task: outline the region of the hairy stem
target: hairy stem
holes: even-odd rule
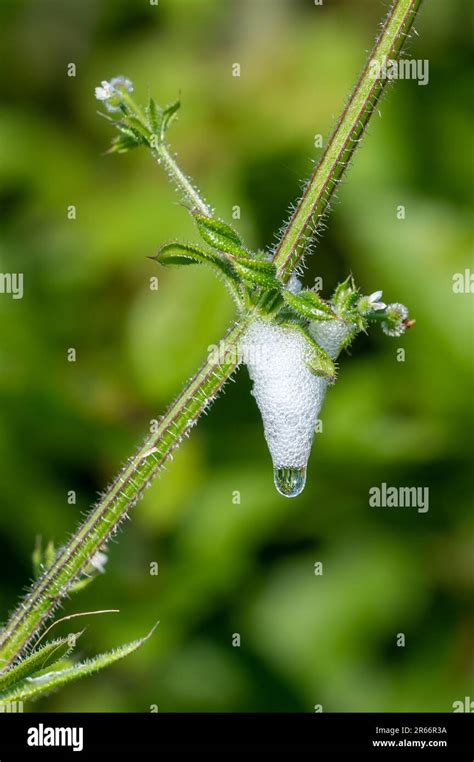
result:
[[[98,550],[105,544],[157,474],[237,367],[239,342],[254,315],[254,311],[248,311],[227,333],[218,356],[209,358],[186,386],[138,451],[129,461],[78,529],[58,552],[54,561],[31,588],[0,634],[0,664],[4,670],[19,657]],[[301,259],[309,229],[317,227],[328,209],[332,195],[364,131],[386,82],[370,78],[370,60],[397,56],[412,25],[421,0],[397,0],[393,4],[374,48],[303,196],[293,214],[276,251],[275,258],[281,280],[286,281]],[[213,213],[193,185],[179,167],[166,146],[160,143],[151,151],[192,208],[207,216]]]
[[[387,80],[373,76],[372,72],[377,71],[384,61],[397,59],[413,24],[422,0],[399,0],[393,3],[363,70],[331,135],[323,153],[308,182],[303,195],[290,219],[275,251],[274,260],[280,277],[285,283],[303,258],[306,243],[317,231],[329,208],[331,199],[361,139],[369,121],[383,93]]]
[[[168,409],[154,431],[150,434],[134,456],[130,459],[95,507],[57,555],[53,563],[35,583],[25,599],[16,610],[0,636],[0,655],[3,669],[7,668],[16,658],[56,607],[78,575],[84,570],[93,556],[115,532],[118,526],[142,495],[144,490],[150,483],[195,424],[200,415],[217,395],[238,365],[238,347],[239,341],[250,320],[249,316],[237,323],[231,328],[222,342],[217,356],[210,356]]]
[[[161,142],[151,151],[159,164],[163,166],[170,179],[181,193],[186,201],[191,205],[191,209],[205,216],[212,217],[213,215],[212,210],[203,199],[200,194],[191,181],[181,169],[165,143]]]

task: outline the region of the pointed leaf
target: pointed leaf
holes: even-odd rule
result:
[[[326,352],[315,342],[312,346],[312,353],[306,360],[307,367],[316,375],[325,377],[328,383],[334,383],[336,379],[336,367],[334,362]]]
[[[256,272],[264,273],[269,276],[272,276],[276,278],[276,267],[273,262],[268,260],[262,259],[255,257],[248,257],[239,259],[238,264],[248,269],[251,269]]]
[[[143,143],[142,139],[138,137],[132,133],[131,136],[123,135],[118,136],[112,139],[112,144],[110,148],[105,154],[120,153],[124,153],[137,147]]]
[[[295,294],[286,289],[281,293],[288,305],[301,317],[311,320],[327,320],[334,317],[334,313],[330,306],[325,302],[313,291],[302,291]]]
[[[272,290],[280,290],[282,286],[281,282],[276,278],[276,268],[273,262],[251,258],[241,258],[233,262],[234,269],[244,282],[250,285],[255,285]]]
[[[157,625],[155,625],[149,634],[144,637],[121,646],[116,649],[97,656],[91,659],[61,670],[49,672],[38,677],[28,677],[10,689],[0,692],[0,703],[10,702],[14,701],[35,699],[60,687],[65,684],[93,673],[125,657],[140,648],[153,633]]]
[[[304,318],[300,318],[294,311],[287,306],[283,306],[274,316],[274,321],[281,325],[282,325],[291,323],[303,327],[305,326],[307,322]]]
[[[122,122],[115,122],[115,124],[119,132],[124,135],[130,138],[132,138],[136,140],[138,139],[136,131],[135,131],[130,127],[126,124]]]
[[[162,113],[161,132],[162,139],[174,118],[176,118],[176,114],[180,107],[180,101],[176,100],[165,108]]]
[[[142,142],[149,143],[151,138],[151,134],[148,128],[138,119],[134,117],[129,116],[126,121],[126,126],[128,126],[137,137],[137,139],[142,139]]]
[[[193,244],[175,242],[171,242],[162,246],[154,259],[164,265],[179,265],[202,264],[212,265],[220,269],[223,274],[236,280],[230,263],[218,255],[207,251]]]
[[[41,567],[42,563],[42,541],[41,536],[38,535],[36,538],[35,544],[32,555],[32,559],[33,573],[35,580],[40,576],[42,569]]]
[[[68,594],[71,595],[81,591],[93,582],[100,574],[98,571],[88,576],[80,579],[72,584],[68,591]]]
[[[359,297],[359,292],[354,283],[352,275],[349,275],[346,279],[337,286],[331,300],[335,306],[339,314],[346,313],[349,309],[355,305]]]
[[[45,645],[34,652],[0,676],[0,694],[26,678],[42,670],[49,664],[56,663],[67,657],[73,650],[76,644],[78,637],[83,633],[72,633],[66,637],[59,638]]]
[[[40,536],[37,537],[32,557],[34,577],[37,578],[41,575],[41,573],[51,566],[55,558],[56,551],[54,543],[51,539],[43,550],[42,545],[42,540]]]
[[[47,545],[44,554],[44,564],[46,568],[49,568],[53,563],[55,559],[56,555],[56,549],[53,541],[51,539]]]
[[[154,99],[151,96],[149,102],[147,109],[147,112],[150,124],[151,130],[154,134],[159,134],[161,129],[162,116],[162,112]]]
[[[232,254],[238,257],[248,257],[247,252],[243,248],[241,239],[235,230],[222,221],[196,213],[194,217],[198,227],[199,232],[203,240],[215,249]]]
[[[201,249],[193,244],[184,244],[176,242],[172,242],[161,247],[155,259],[163,265],[179,265],[204,264],[210,267],[218,277],[223,278],[226,285],[239,306],[241,306],[242,300],[242,296],[239,289],[240,282],[231,264],[221,256]]]

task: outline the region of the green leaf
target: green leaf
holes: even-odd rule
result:
[[[89,576],[84,577],[73,583],[69,589],[68,594],[71,595],[81,591],[91,584],[91,583],[95,581],[100,574],[99,572],[95,572]]]
[[[128,137],[132,138],[137,139],[137,135],[135,131],[125,123],[116,121],[114,123],[120,133],[127,136]]]
[[[53,563],[55,559],[56,555],[56,549],[53,541],[51,539],[47,545],[44,552],[44,564],[46,568],[49,568]]]
[[[306,360],[307,367],[316,375],[325,377],[328,382],[332,384],[335,382],[337,373],[335,363],[325,351],[317,343],[313,341],[312,346],[312,352]],[[305,332],[306,337],[310,336]]]
[[[352,275],[349,275],[346,279],[337,286],[331,300],[339,314],[343,316],[353,307],[354,307],[359,297],[359,292],[354,283]]]
[[[231,264],[222,257],[211,252],[208,252],[193,244],[186,244],[175,242],[171,242],[161,247],[157,255],[151,258],[164,265],[180,265],[203,264],[209,266],[219,278],[223,278],[237,304],[242,306],[242,295],[239,288],[240,282]]]
[[[151,631],[144,637],[121,646],[116,649],[97,656],[91,659],[61,670],[52,671],[37,677],[27,677],[18,684],[7,690],[0,692],[0,703],[35,699],[60,687],[67,683],[71,682],[93,673],[125,657],[140,648],[153,633],[158,625],[155,625]]]
[[[282,295],[286,302],[298,316],[311,320],[327,320],[334,317],[334,313],[330,306],[325,302],[313,291],[305,291],[295,294],[284,288]]]
[[[161,138],[163,139],[165,134],[171,123],[176,117],[178,111],[180,107],[180,100],[176,100],[165,108],[162,113],[161,130]]]
[[[33,573],[36,580],[40,576],[43,571],[51,566],[55,558],[56,552],[53,540],[49,541],[44,551],[42,547],[42,540],[39,535],[36,539],[35,545],[32,556]]]
[[[271,290],[280,290],[283,286],[276,276],[276,268],[273,262],[251,258],[241,258],[233,262],[234,269],[244,282],[252,286],[256,285]]]
[[[136,136],[139,140],[140,138],[142,142],[149,144],[151,138],[151,134],[149,129],[138,119],[134,117],[129,116],[126,121],[126,126],[128,126]]]
[[[32,555],[32,559],[33,573],[35,580],[39,577],[41,573],[42,555],[42,541],[39,535],[36,538],[35,544]]]
[[[130,136],[123,134],[112,139],[112,144],[110,148],[105,154],[120,153],[125,153],[132,149],[137,147],[143,143],[142,139],[131,133]]]
[[[203,240],[215,249],[232,254],[238,257],[249,257],[243,246],[241,239],[235,230],[224,222],[199,214],[195,213],[194,218],[198,227],[199,232]]]
[[[180,265],[203,264],[211,265],[220,269],[222,274],[235,278],[230,263],[217,254],[207,251],[193,244],[175,242],[171,242],[162,246],[154,259],[164,265]]]
[[[303,318],[301,318],[291,309],[285,305],[278,310],[274,316],[274,321],[280,325],[290,324],[299,325],[303,327],[306,325],[307,321]]]
[[[79,637],[82,633],[72,633],[65,637],[54,640],[34,652],[0,676],[0,698],[5,690],[10,688],[30,676],[44,669],[49,664],[57,663],[68,656],[73,650]]]
[[[334,362],[327,353],[314,339],[304,327],[297,323],[292,321],[285,323],[281,323],[282,326],[298,330],[304,337],[308,344],[308,354],[305,360],[307,366],[315,376],[322,376],[331,384],[335,382],[336,378],[336,367]]]
[[[260,272],[276,278],[276,267],[272,261],[267,260],[254,257],[248,257],[248,256],[239,260],[238,264],[243,266],[256,272]]]
[[[154,99],[151,96],[149,102],[147,109],[147,113],[150,125],[151,131],[155,134],[159,134],[161,129],[162,117],[162,112]]]

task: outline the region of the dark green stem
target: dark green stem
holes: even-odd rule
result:
[[[373,78],[370,71],[375,71],[384,61],[397,59],[409,34],[422,0],[397,0],[392,5],[371,53],[308,183],[302,198],[298,203],[280,240],[274,256],[280,278],[286,282],[303,257],[308,240],[316,234],[330,206],[331,199],[348,167],[370,119],[380,100],[387,82],[385,78]]]

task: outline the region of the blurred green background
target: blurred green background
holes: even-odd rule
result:
[[[425,3],[410,54],[429,61],[429,86],[401,80],[390,90],[340,193],[325,235],[308,265],[307,282],[323,276],[325,294],[351,270],[366,293],[383,288],[386,301],[405,301],[418,323],[405,337],[393,340],[376,331],[356,342],[323,409],[324,432],[315,440],[305,493],[293,502],[276,495],[271,464],[245,369],[180,449],[165,475],[150,488],[110,550],[106,574],[63,606],[63,613],[118,607],[122,613],[91,618],[79,646],[86,657],[146,633],[158,618],[161,626],[140,652],[99,674],[38,702],[33,708],[55,711],[173,711],[312,711],[317,703],[327,711],[452,711],[452,702],[472,693],[472,617],[468,607],[472,589],[472,294],[453,294],[452,276],[470,266],[469,43],[468,2]],[[320,8],[310,0],[159,0],[159,6],[123,0],[2,0],[0,7],[1,108],[0,127],[0,271],[24,273],[24,299],[0,295],[0,543],[1,565],[0,608],[4,618],[31,578],[31,554],[36,535],[62,543],[198,364],[232,319],[233,307],[225,289],[206,270],[163,270],[146,258],[170,238],[193,239],[194,229],[173,188],[144,150],[121,156],[104,156],[113,132],[97,114],[94,86],[120,73],[133,79],[139,100],[152,92],[162,105],[181,95],[182,110],[169,135],[182,164],[225,220],[239,204],[242,218],[235,223],[251,247],[269,246],[315,157],[314,135],[328,133],[362,65],[387,5],[377,0],[326,1]],[[368,490],[381,484],[430,487],[430,511],[368,507]],[[76,347],[77,363],[67,363],[67,348]],[[67,491],[77,490],[77,505],[67,504]],[[66,218],[70,204],[77,205],[77,220]],[[79,626],[59,625],[56,634],[78,630]],[[406,648],[396,647],[398,632],[406,634]],[[241,78],[232,77],[232,63],[241,63]],[[159,275],[159,292],[150,290],[150,278]],[[324,576],[313,574],[316,561],[324,562]],[[232,647],[232,633],[241,633],[241,648]],[[406,206],[406,220],[396,219],[399,204]],[[78,67],[75,79],[66,75],[71,61]],[[406,350],[406,362],[395,359],[399,346]],[[148,573],[153,561],[159,562],[159,576]]]

